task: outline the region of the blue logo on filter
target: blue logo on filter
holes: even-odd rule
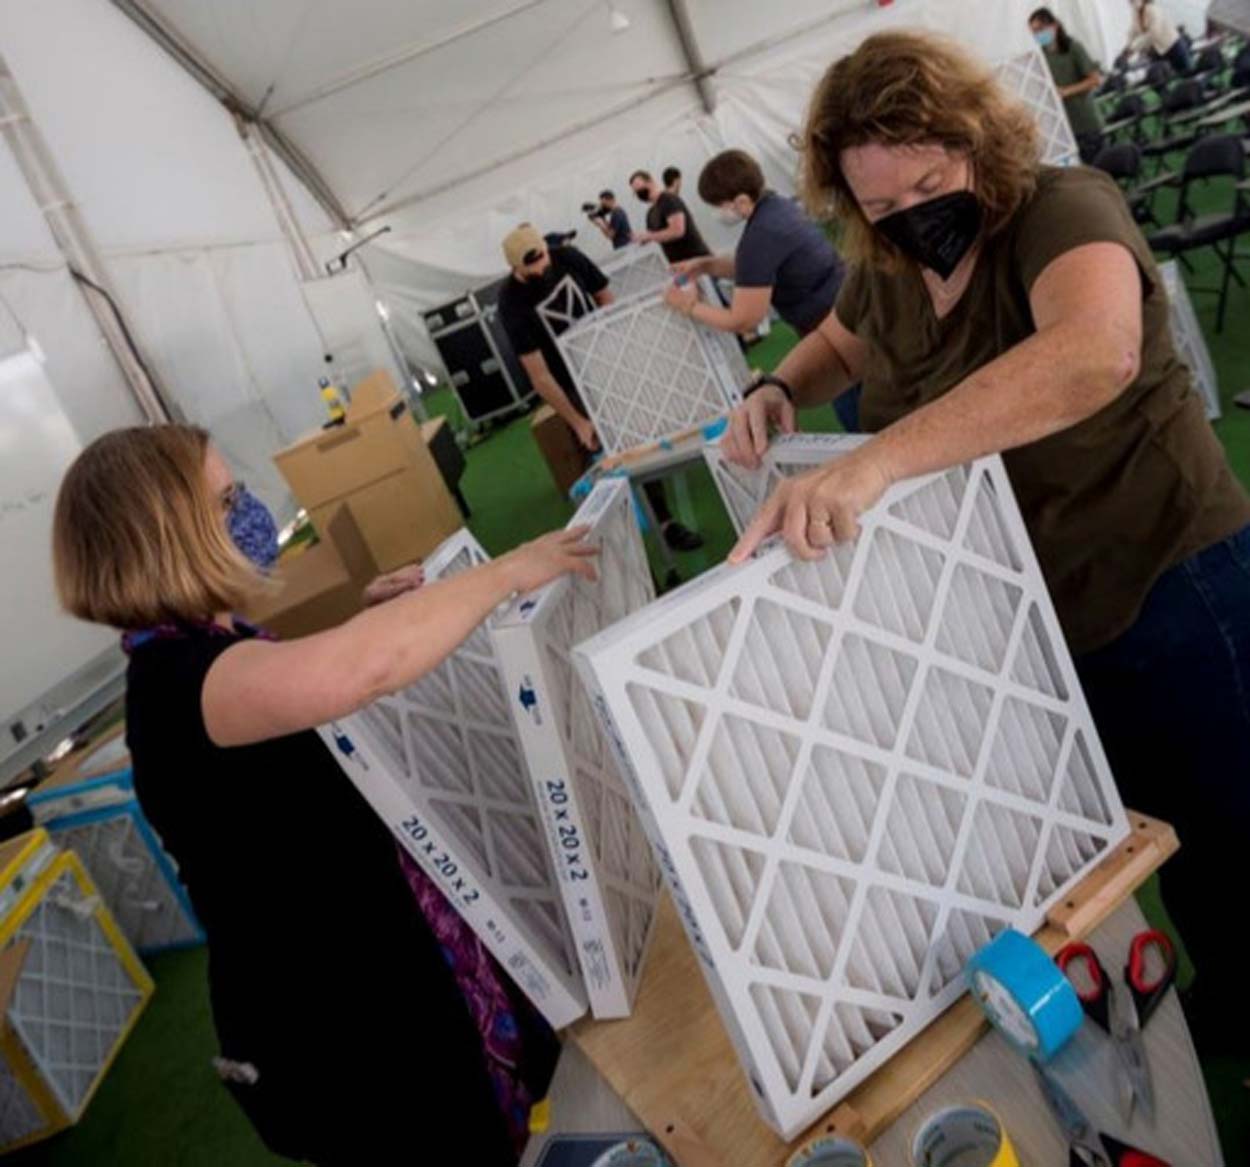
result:
[[[532,685],[524,682],[520,687],[518,693],[518,699],[522,708],[528,712],[534,710],[537,706],[538,700],[537,695]]]
[[[521,616],[528,616],[536,606],[536,601],[532,599],[526,599],[519,604],[519,611]]]
[[[361,766],[367,771],[369,767],[364,758],[358,752],[352,739],[335,724],[330,727],[337,748],[345,757]]]

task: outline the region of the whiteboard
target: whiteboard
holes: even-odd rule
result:
[[[117,642],[117,632],[71,618],[61,610],[54,589],[51,556],[52,515],[59,482],[82,447],[41,364],[29,351],[0,358],[0,635],[0,726]]]

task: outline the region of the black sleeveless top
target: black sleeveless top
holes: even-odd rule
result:
[[[391,835],[312,730],[231,749],[213,745],[204,726],[200,695],[211,664],[248,633],[184,625],[175,636],[152,636],[133,647],[128,670],[127,733],[138,801],[175,861],[208,937],[210,993],[221,1052],[230,1059],[255,1063],[265,1084],[283,1083],[280,1123],[304,1135],[320,1129],[313,1144],[337,1143],[337,1133],[322,1129],[349,1094],[368,1102],[374,1149],[390,1145],[386,1127],[393,1121],[395,1146],[411,1138],[414,1119],[437,1123],[448,1105],[470,1113],[469,1147],[480,1137],[483,1163],[513,1162],[484,1067],[479,1036],[461,994],[402,874]],[[403,1065],[403,1048],[439,1051],[437,1075],[418,1057]],[[361,1139],[361,1116],[356,1113],[344,1135]],[[252,1113],[272,1149],[294,1150],[285,1137],[281,1148]],[[346,1075],[325,1073],[330,1065],[351,1068]],[[314,1158],[315,1146],[301,1146],[304,1157]]]

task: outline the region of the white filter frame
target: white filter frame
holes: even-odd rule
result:
[[[1159,265],[1169,303],[1171,325],[1177,354],[1191,372],[1195,387],[1203,398],[1206,415],[1209,420],[1216,420],[1222,416],[1218,379],[1211,356],[1181,273],[1178,261],[1169,260]]]
[[[965,991],[961,971],[969,955],[1005,926],[1032,933],[1055,902],[1129,832],[1127,821],[1001,459],[995,457],[897,485],[864,517],[860,539],[811,564],[799,561],[775,538],[747,565],[716,568],[579,646],[574,656],[618,754],[686,929],[766,1122],[790,1139],[891,1058]]]
[[[601,1018],[622,1018],[631,1012],[652,932],[662,880],[612,752],[570,660],[575,643],[642,608],[654,598],[654,584],[636,520],[631,490],[624,480],[599,481],[568,525],[590,525],[589,539],[600,548],[598,583],[567,576],[532,594],[518,599],[492,628],[530,778],[543,813],[547,840],[556,866],[593,1014]]]
[[[404,691],[382,698],[365,710],[318,729],[328,748],[380,817],[553,1028],[562,1028],[586,1013],[587,1001],[539,815],[508,709],[509,703],[488,629],[494,615],[435,670]],[[490,560],[470,533],[463,529],[445,540],[425,562],[426,581],[433,583]]]
[[[868,435],[836,433],[779,435],[771,442],[758,469],[749,470],[729,462],[723,455],[719,441],[703,446],[703,457],[736,532],[740,535],[761,505],[784,478],[828,461],[853,449],[868,440]]]
[[[741,389],[750,375],[735,336],[707,328],[664,304],[663,285],[640,292],[580,318],[554,338],[608,456],[651,445],[670,442],[693,428],[711,424],[741,403]]]
[[[1067,117],[1063,102],[1040,47],[1035,46],[999,62],[992,68],[995,78],[1030,111],[1038,127],[1042,145],[1041,158],[1045,164],[1064,167],[1077,165],[1080,161],[1079,147]]]

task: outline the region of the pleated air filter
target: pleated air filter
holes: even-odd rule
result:
[[[1178,261],[1170,260],[1159,265],[1169,302],[1171,326],[1177,354],[1190,371],[1196,388],[1202,396],[1208,420],[1218,419],[1221,415],[1218,381],[1212,360],[1180,271]]]
[[[1080,160],[1079,150],[1059,94],[1040,48],[1034,47],[998,63],[992,71],[1002,85],[1030,110],[1037,124],[1041,142],[1041,158],[1044,163],[1055,166],[1076,166]]]
[[[664,305],[662,285],[583,316],[556,337],[556,343],[572,375],[607,454],[615,454],[672,438],[716,420],[741,401],[740,391],[749,374],[734,336],[708,329]]]
[[[624,301],[639,295],[648,295],[662,289],[673,278],[668,262],[659,245],[649,244],[642,247],[628,247],[616,252],[599,267],[609,279],[609,287],[616,301]]]
[[[791,1138],[903,1047],[964,991],[961,969],[969,955],[1005,926],[1032,933],[1053,903],[1129,830],[1001,461],[995,458],[897,486],[863,519],[861,538],[813,563],[797,561],[775,540],[747,565],[715,569],[579,646],[575,658],[619,757],[684,923],[768,1123]]]
[[[630,1013],[651,932],[660,884],[658,870],[613,757],[571,661],[572,646],[644,607],[654,596],[651,575],[634,516],[629,486],[619,479],[599,482],[569,525],[590,524],[590,538],[600,549],[597,583],[568,577],[516,602],[492,629],[528,769],[537,793],[592,1008],[597,1017],[621,1017]]]
[[[442,665],[402,692],[381,699],[365,710],[319,731],[349,777],[509,974],[554,1027],[564,1027],[586,1011],[586,1001],[537,806],[526,775],[489,631],[482,625]],[[443,543],[425,564],[427,582],[449,578],[488,559],[473,537],[463,530]]]

